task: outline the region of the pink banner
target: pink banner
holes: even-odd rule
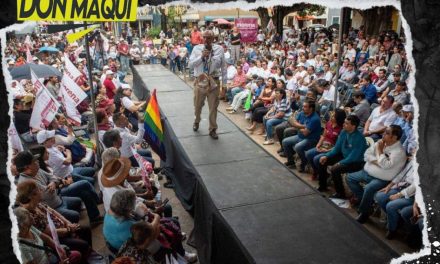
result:
[[[241,35],[241,42],[248,43],[257,41],[258,27],[258,19],[256,18],[236,18],[235,21],[235,26],[238,28]]]

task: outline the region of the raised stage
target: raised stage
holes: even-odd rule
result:
[[[255,263],[389,263],[397,254],[327,199],[323,197],[255,143],[222,114],[218,114],[219,140],[212,140],[208,135],[207,102],[203,110],[199,132],[192,132],[193,117],[193,92],[191,87],[161,65],[140,65],[134,67],[134,93],[139,98],[145,98],[150,90],[157,89],[157,97],[162,114],[166,140],[167,161],[166,165],[176,186],[175,191],[185,208],[193,214],[195,227],[189,240],[198,250],[200,263],[238,264]]]

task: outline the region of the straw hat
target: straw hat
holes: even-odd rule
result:
[[[124,157],[122,157],[118,159],[113,159],[109,161],[104,165],[102,173],[101,182],[104,187],[113,187],[118,185],[122,183],[126,178],[129,174],[130,169],[131,167],[131,163],[129,159]]]

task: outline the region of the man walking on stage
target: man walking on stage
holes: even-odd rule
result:
[[[194,96],[195,118],[193,126],[194,131],[198,130],[201,118],[200,115],[206,98],[207,98],[209,109],[209,135],[214,139],[218,139],[217,131],[217,108],[219,104],[220,76],[222,77],[222,80],[226,80],[226,67],[223,48],[219,45],[213,44],[214,38],[214,33],[210,30],[208,30],[203,33],[204,44],[200,44],[194,47],[190,57],[189,67],[194,70],[194,75],[196,79],[194,83]]]

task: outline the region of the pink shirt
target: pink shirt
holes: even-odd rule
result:
[[[342,129],[342,128],[338,126],[334,127],[333,126],[331,121],[328,121],[325,126],[324,142],[325,141],[330,143],[333,145],[335,145],[338,137]]]

